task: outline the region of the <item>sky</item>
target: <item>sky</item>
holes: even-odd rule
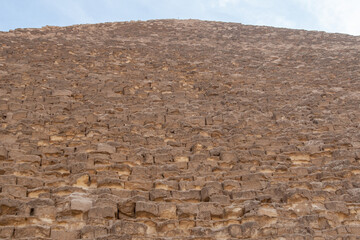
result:
[[[78,24],[157,19],[196,19],[229,22],[234,22],[253,25],[260,25],[331,32],[344,33],[354,35],[360,35],[360,0],[0,0],[0,31],[7,31],[18,28],[36,28],[48,25],[53,26],[65,26]]]

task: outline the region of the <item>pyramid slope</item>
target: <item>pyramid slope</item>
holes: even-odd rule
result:
[[[126,22],[16,30],[0,34],[0,239],[71,239],[301,239],[355,237],[359,235],[360,187],[360,135],[359,131],[360,77],[359,62],[360,38],[347,35],[194,20],[154,20],[143,22]]]

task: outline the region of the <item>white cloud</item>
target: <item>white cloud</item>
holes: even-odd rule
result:
[[[318,22],[320,28],[330,32],[335,32],[346,33],[354,35],[360,35],[360,16],[359,12],[360,8],[360,1],[356,0],[315,0],[297,0],[297,2],[307,9],[308,12],[315,16]]]

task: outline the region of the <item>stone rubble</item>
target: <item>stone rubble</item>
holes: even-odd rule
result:
[[[348,35],[194,20],[153,20],[64,27],[44,27],[40,29],[20,29],[0,34],[0,239],[122,239],[127,240],[204,239],[358,239],[360,232],[360,109],[360,38]]]

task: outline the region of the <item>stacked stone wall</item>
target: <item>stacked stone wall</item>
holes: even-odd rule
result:
[[[0,239],[121,239],[132,240],[159,239],[356,239],[360,234],[360,136],[359,129],[360,109],[360,38],[347,35],[193,20],[157,20],[144,22],[127,22],[34,29],[20,29],[0,34]]]

